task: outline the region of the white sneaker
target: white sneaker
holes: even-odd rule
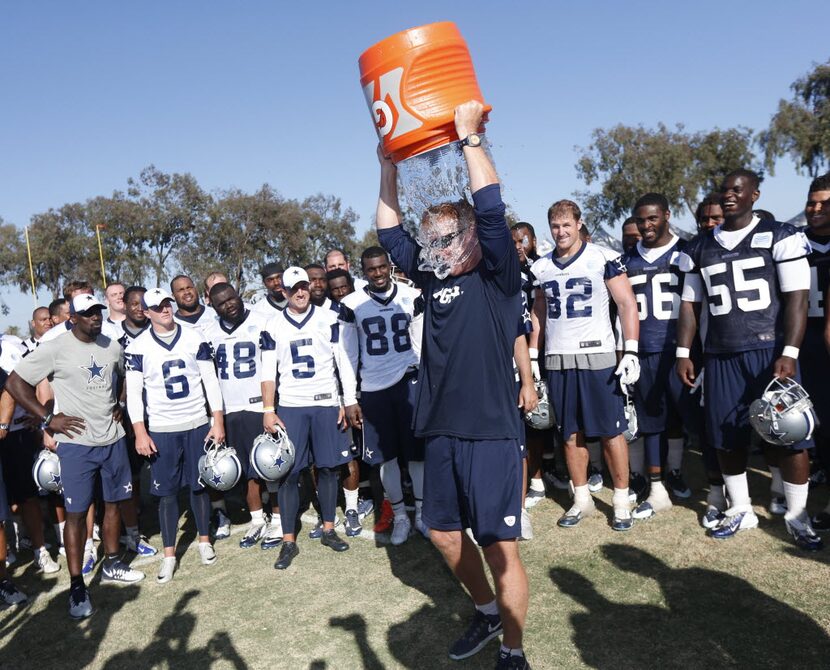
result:
[[[93,531],[92,538],[94,542],[99,542],[101,541],[100,532],[100,527],[96,522],[93,526]]]
[[[408,538],[411,531],[411,523],[408,516],[404,516],[400,517],[395,517],[391,537],[391,544],[397,546],[403,544]]]
[[[530,509],[540,502],[546,498],[545,491],[536,491],[531,489],[526,493],[524,505],[525,509]]]
[[[420,515],[416,515],[415,520],[415,529],[420,532],[423,537],[428,540],[430,539],[430,531],[428,527],[424,523]]]
[[[226,539],[230,536],[231,530],[231,521],[223,509],[216,509],[214,512],[214,520],[216,528],[214,536],[216,540]]]
[[[199,550],[201,561],[203,565],[211,565],[216,562],[217,558],[214,548],[209,542],[199,542]]]
[[[57,562],[53,560],[45,547],[37,551],[36,552],[36,562],[39,568],[39,570],[45,574],[52,574],[57,572],[60,570],[60,566]]]
[[[132,568],[124,562],[117,560],[110,562],[105,559],[101,573],[103,582],[135,583],[141,581],[145,578],[145,574]]]
[[[633,513],[633,517],[639,520],[651,518],[657,513],[671,509],[673,505],[666,489],[662,486],[658,486],[652,485],[651,491],[646,500],[636,507]]]
[[[526,509],[522,509],[521,514],[521,534],[519,538],[521,540],[528,541],[533,539],[533,531],[530,516]]]
[[[174,575],[176,564],[176,560],[175,556],[169,557],[165,556],[162,560],[161,566],[157,578],[157,583],[162,584],[170,581]]]

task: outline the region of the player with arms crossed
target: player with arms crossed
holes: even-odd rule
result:
[[[368,281],[367,287],[346,296],[342,301],[344,325],[355,333],[343,341],[358,344],[349,353],[353,365],[359,365],[361,395],[360,402],[349,415],[350,424],[363,429],[363,460],[370,466],[380,465],[380,476],[394,512],[394,523],[391,538],[392,545],[400,545],[408,538],[411,526],[404,504],[399,459],[408,465],[415,499],[415,526],[424,536],[429,535],[422,518],[423,480],[423,441],[414,436],[411,425],[416,396],[419,359],[413,348],[413,339],[420,338],[423,301],[418,290],[391,280],[391,266],[387,252],[382,247],[368,247],[361,256],[362,270]]]
[[[538,283],[532,318],[534,325],[530,340],[531,351],[537,349],[544,333],[545,359],[550,395],[558,426],[563,436],[565,458],[574,490],[574,504],[557,522],[562,527],[573,527],[596,509],[588,485],[589,454],[584,437],[599,437],[613,482],[613,530],[626,531],[632,527],[628,485],[629,481],[628,450],[623,433],[627,427],[622,388],[636,383],[640,373],[638,354],[639,322],[636,300],[626,274],[626,269],[618,253],[581,239],[581,209],[571,200],[560,200],[549,207],[548,218],[555,248],[532,265],[531,271]],[[617,364],[614,333],[609,315],[609,296],[616,304],[625,342],[623,356]]]
[[[706,429],[717,453],[731,505],[720,524],[709,532],[713,538],[724,539],[759,525],[751,504],[746,472],[750,435],[749,404],[760,397],[772,378],[797,378],[797,359],[806,324],[810,271],[806,257],[811,249],[805,235],[788,224],[761,219],[751,211],[759,196],[760,177],[752,171],[740,169],[727,174],[720,189],[725,223],[692,239],[680,261],[685,275],[677,339],[677,373],[685,385],[692,387],[697,373],[688,354],[698,327],[701,300],[705,298],[709,310],[704,359],[704,381]],[[785,516],[786,526],[800,548],[813,550],[821,547],[821,541],[812,529],[806,511],[808,493],[809,459],[805,448],[810,442],[798,441],[788,447],[770,447],[778,456],[788,510]]]
[[[338,372],[343,389],[344,402],[348,407],[356,404],[356,385],[355,372],[341,342],[341,332],[337,311],[311,304],[308,274],[301,267],[289,267],[283,275],[283,284],[288,296],[288,307],[270,320],[262,344],[262,395],[264,407],[263,426],[269,432],[276,432],[277,426],[283,426],[295,447],[295,462],[289,474],[279,483],[278,494],[284,543],[274,567],[279,570],[287,569],[299,552],[296,542],[296,525],[299,508],[298,482],[302,471],[314,464],[317,472],[317,489],[323,525],[321,543],[337,552],[346,551],[350,546],[339,537],[334,528],[340,467],[352,459],[346,428],[345,412],[340,402],[337,378]]]
[[[159,498],[159,516],[164,555],[157,580],[161,584],[171,580],[175,569],[175,548],[179,517],[178,492],[186,484],[190,489],[190,501],[199,537],[199,551],[202,564],[211,566],[217,559],[209,539],[210,501],[199,475],[198,461],[208,440],[223,443],[225,438],[221,393],[215,371],[210,346],[196,329],[183,327],[174,321],[171,296],[162,288],[147,290],[143,297],[144,311],[152,326],[130,343],[125,352],[128,412],[135,432],[135,447],[138,453],[151,458],[151,493]],[[214,421],[211,427],[205,409],[206,399]]]
[[[82,576],[82,567],[87,512],[92,502],[96,480],[100,476],[105,504],[103,538],[106,554],[102,570],[102,581],[137,583],[145,575],[120,561],[119,535],[120,527],[119,503],[132,497],[132,485],[118,398],[124,371],[122,351],[119,343],[101,334],[103,304],[92,295],[80,294],[71,299],[71,316],[72,328],[66,336],[42,344],[18,363],[7,383],[7,390],[30,415],[41,417],[43,429],[55,436],[67,514],[64,537],[70,580],[69,614],[74,618],[85,618],[93,613],[92,605]],[[50,379],[59,413],[51,413],[37,400],[35,386],[45,378]]]
[[[522,634],[527,611],[528,582],[518,551],[522,502],[523,449],[521,425],[516,408],[513,357],[516,329],[522,310],[519,262],[504,215],[497,174],[477,134],[483,118],[483,104],[471,100],[455,108],[455,125],[469,173],[475,209],[466,200],[438,205],[424,213],[417,242],[402,227],[397,192],[397,169],[378,149],[381,166],[380,194],[376,218],[379,240],[395,262],[422,290],[426,302],[414,426],[416,436],[425,438],[423,523],[429,528],[431,540],[470,594],[477,611],[468,629],[450,648],[450,657],[457,660],[474,655],[503,630],[503,642],[498,657],[498,668],[529,668],[522,647]],[[481,546],[495,583],[495,593],[488,582],[479,551],[463,529],[469,526]]]

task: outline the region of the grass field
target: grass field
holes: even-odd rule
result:
[[[299,557],[285,574],[272,569],[277,551],[241,550],[237,544],[246,516],[242,511],[232,539],[217,543],[218,563],[206,568],[199,563],[192,524],[185,520],[180,566],[172,583],[156,585],[157,559],[135,560],[148,574],[138,586],[99,585],[97,575],[90,587],[96,614],[81,624],[67,616],[68,574],[64,565],[54,579],[35,574],[30,554],[23,554],[13,577],[32,599],[27,607],[0,611],[0,667],[17,670],[63,668],[292,668],[315,670],[349,668],[492,668],[497,648],[495,642],[469,661],[452,663],[446,656],[447,645],[462,631],[471,612],[469,601],[429,543],[415,535],[402,547],[392,547],[375,537],[354,538],[349,551],[338,555],[302,534]],[[610,490],[600,492],[597,514],[569,532],[554,525],[566,501],[563,497],[543,501],[532,512],[536,538],[520,547],[530,578],[531,596],[525,646],[533,668],[829,668],[830,660],[830,549],[814,555],[799,552],[785,535],[783,523],[758,506],[761,527],[724,543],[706,538],[696,519],[703,507],[702,478],[695,455],[688,458],[693,500],[622,535],[609,528]],[[766,474],[754,469],[750,479],[754,499],[761,504],[768,499]],[[811,510],[827,503],[826,487],[811,494]],[[146,520],[152,532],[155,508],[149,506]]]

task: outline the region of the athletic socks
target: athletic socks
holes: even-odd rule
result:
[[[344,487],[343,489],[345,501],[345,507],[346,511],[357,511],[358,497],[358,489],[352,490],[347,489]]]
[[[545,493],[544,483],[542,478],[531,478],[529,488],[532,491],[538,492]]]
[[[629,510],[631,506],[629,498],[629,489],[627,488],[614,488],[614,492],[612,498],[612,505],[615,510],[620,509],[624,509]]]
[[[483,605],[475,605],[476,609],[483,614],[489,616],[494,616],[499,614],[497,603],[495,599]]]
[[[774,495],[780,497],[785,495],[785,485],[781,473],[780,468],[775,466],[769,466],[769,470],[771,475],[771,479],[770,490]]]
[[[751,499],[749,495],[748,484],[746,472],[736,475],[723,475],[725,486],[731,502],[732,509],[736,509],[738,512],[745,511],[751,511]]]
[[[574,503],[580,507],[583,510],[589,509],[593,504],[590,492],[587,484],[583,485],[577,486],[574,487]]]
[[[684,441],[683,438],[668,438],[668,448],[666,460],[666,465],[669,471],[676,470],[680,470],[682,465]]]
[[[262,509],[258,510],[250,510],[251,520],[251,525],[261,525],[265,523],[264,515]]]
[[[790,520],[799,518],[805,514],[809,488],[809,483],[799,484],[794,484],[783,480],[783,492],[787,502],[787,511],[784,518]]]
[[[512,648],[506,647],[503,643],[500,646],[500,653],[503,655],[507,655],[520,657],[524,657],[523,648]]]

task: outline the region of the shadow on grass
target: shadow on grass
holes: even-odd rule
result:
[[[352,614],[345,617],[332,617],[329,621],[329,625],[334,628],[339,628],[353,634],[361,657],[361,667],[367,670],[384,670],[384,666],[370,646],[368,640],[366,620],[360,614]]]
[[[667,667],[824,668],[830,655],[830,639],[818,624],[801,612],[763,593],[744,580],[723,572],[701,568],[673,568],[647,552],[628,546],[609,544],[602,547],[602,553],[618,570],[657,580],[665,605],[619,603],[609,600],[584,576],[570,569],[552,568],[549,575],[558,588],[588,611],[571,614],[574,642],[586,664],[596,668]],[[630,590],[632,595],[637,593],[636,581]]]
[[[106,670],[120,670],[128,667],[145,668],[162,666],[172,668],[208,668],[218,663],[236,670],[245,670],[249,667],[236,650],[227,631],[216,632],[204,646],[191,648],[189,642],[196,626],[197,618],[195,614],[186,610],[190,602],[201,593],[197,590],[190,590],[183,594],[172,611],[160,623],[148,644],[142,649],[128,649],[110,657],[102,667]]]

